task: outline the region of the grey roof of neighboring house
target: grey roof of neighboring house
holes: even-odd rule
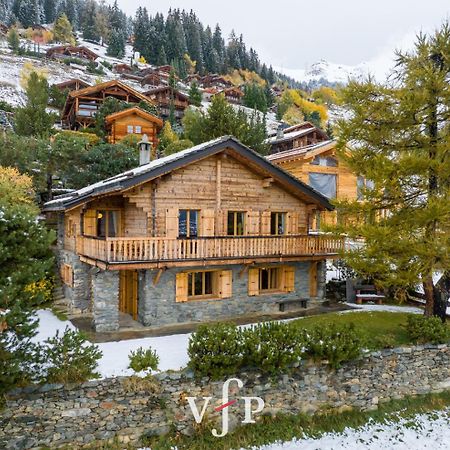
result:
[[[122,191],[165,174],[203,158],[220,152],[226,148],[230,148],[267,171],[275,178],[288,184],[302,194],[308,196],[323,207],[330,210],[334,209],[327,198],[309,186],[282,169],[269,162],[265,157],[247,147],[235,138],[231,136],[223,136],[168,156],[154,160],[149,163],[127,171],[57,198],[44,204],[44,211],[60,211],[72,208],[88,201],[94,196]]]

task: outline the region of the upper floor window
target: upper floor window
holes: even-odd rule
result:
[[[331,199],[336,198],[337,192],[337,174],[316,173],[312,172],[309,175],[309,185],[323,195]]]
[[[179,213],[178,223],[179,237],[198,237],[198,224],[199,210],[180,210]]]
[[[136,134],[140,134],[142,133],[142,129],[141,126],[135,126],[135,132]]]
[[[333,157],[329,156],[328,157],[316,156],[311,162],[312,165],[315,165],[327,167],[337,167],[338,165],[337,159]]]
[[[374,182],[371,180],[369,180],[362,176],[358,176],[357,179],[357,199],[359,200],[363,200],[364,198],[364,189],[373,189],[374,187]]]
[[[238,211],[229,211],[227,219],[227,236],[239,236],[244,235],[245,221],[245,213]]]
[[[99,237],[116,237],[119,235],[120,215],[120,211],[116,210],[98,210],[96,217],[96,227],[97,231],[96,236]]]
[[[270,230],[271,235],[281,235],[285,234],[286,213],[280,212],[272,212],[271,215],[271,232]]]
[[[127,133],[129,134],[133,134],[134,130],[134,129],[133,125],[128,125],[127,128]]]

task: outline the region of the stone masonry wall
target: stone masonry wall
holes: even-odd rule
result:
[[[141,271],[139,278],[139,321],[147,326],[158,326],[179,323],[187,323],[216,320],[225,320],[251,314],[261,314],[277,312],[278,308],[277,301],[292,299],[309,299],[309,274],[310,262],[303,262],[299,263],[285,263],[295,267],[295,291],[290,293],[274,293],[248,297],[248,273],[239,274],[243,270],[241,265],[226,266],[214,268],[218,270],[233,270],[232,297],[227,299],[221,299],[194,301],[175,303],[175,280],[177,272],[190,270],[186,268],[166,270],[161,276],[156,286],[152,283],[157,271]],[[308,306],[314,306],[324,294],[324,281],[323,269],[325,265],[321,263],[318,268],[318,298],[310,301]]]
[[[119,271],[106,271],[98,269],[94,269],[91,275],[92,287],[92,308],[94,328],[98,332],[113,331],[119,328]]]
[[[194,380],[193,375],[188,369],[182,372],[168,372],[157,374],[158,393],[146,393],[130,382],[130,378],[116,378],[90,382],[77,386],[45,385],[39,388],[30,387],[11,392],[8,398],[6,408],[0,412],[0,448],[19,450],[43,446],[56,447],[71,442],[71,448],[98,440],[109,439],[117,435],[122,442],[136,441],[143,435],[163,435],[173,426],[183,434],[192,434],[194,421],[185,396],[197,396],[197,407],[202,410],[204,396],[213,396],[207,410],[207,417],[221,429],[221,413],[215,412],[214,408],[222,403],[222,382],[212,382],[208,379]],[[268,378],[252,372],[236,374],[245,383],[242,389],[237,389],[235,381],[230,384],[230,399],[237,399],[238,403],[228,408],[230,416],[230,429],[238,425],[243,420],[243,402],[241,396],[259,396],[266,402],[262,414],[291,413],[313,413],[323,407],[345,410],[354,407],[365,409],[376,409],[380,403],[408,395],[423,394],[450,389],[450,345],[431,345],[395,349],[371,353],[356,361],[350,362],[337,371],[331,371],[324,365],[301,364],[289,373],[275,378]]]

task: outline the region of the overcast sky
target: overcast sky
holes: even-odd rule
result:
[[[255,48],[263,61],[285,69],[303,69],[321,59],[336,63],[352,65],[384,58],[400,45],[405,46],[413,40],[415,33],[421,30],[429,31],[434,29],[450,16],[450,0],[365,0],[307,0],[262,0],[256,1],[234,0],[218,1],[208,0],[117,0],[121,8],[128,14],[133,16],[138,6],[146,6],[150,13],[162,12],[166,15],[168,8],[192,9],[196,12],[203,24],[213,26],[218,22],[226,36],[234,28],[237,34],[243,33],[246,44]]]

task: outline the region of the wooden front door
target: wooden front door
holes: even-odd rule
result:
[[[310,297],[316,297],[318,292],[318,286],[317,267],[318,263],[313,261],[311,264],[309,272],[309,291]]]
[[[135,270],[124,270],[120,272],[119,289],[120,293],[119,298],[119,310],[127,314],[131,315],[134,320],[137,320],[138,306],[138,272]]]

